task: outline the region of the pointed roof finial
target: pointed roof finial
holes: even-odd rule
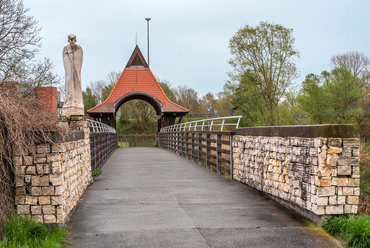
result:
[[[126,68],[135,67],[140,67],[149,68],[149,67],[142,54],[138,46],[137,44],[126,66]]]

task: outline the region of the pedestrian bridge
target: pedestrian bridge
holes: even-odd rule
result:
[[[197,247],[319,247],[341,247],[339,243],[319,228],[294,212],[266,197],[258,191],[236,181],[231,180],[219,175],[196,163],[165,150],[157,148],[118,148],[104,165],[102,175],[98,176],[84,194],[70,220],[68,226],[75,235],[72,243],[74,247]]]
[[[70,226],[77,236],[74,241],[77,247],[91,247],[101,241],[112,240],[107,247],[234,247],[334,247],[334,241],[303,216],[320,225],[325,218],[337,214],[356,213],[359,196],[359,138],[352,125],[326,125],[248,128],[238,128],[234,131],[214,130],[215,120],[208,120],[212,124],[200,123],[181,124],[163,129],[158,135],[158,148],[117,148],[117,136],[114,130],[94,121],[74,120],[69,123],[69,133],[62,139],[56,135],[53,143],[38,143],[26,154],[16,154],[15,159],[16,196],[15,201],[18,212],[27,214],[40,221],[51,224],[64,225],[71,217]],[[91,172],[102,167],[104,172],[92,182]]]

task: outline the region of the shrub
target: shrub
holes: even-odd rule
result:
[[[9,215],[8,220],[5,225],[5,235],[4,239],[0,243],[0,247],[41,247],[39,248],[48,247],[62,247],[66,242],[66,238],[70,233],[65,229],[58,229],[57,227],[49,229],[45,224],[32,220],[30,217],[16,214],[14,211],[11,211]]]
[[[333,235],[339,236],[346,244],[346,245],[350,246],[354,248],[363,248],[370,247],[370,216],[363,214],[356,216],[351,215],[349,216],[337,216],[333,217],[325,222],[322,226],[324,230]]]

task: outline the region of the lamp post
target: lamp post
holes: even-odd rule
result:
[[[147,22],[147,39],[148,53],[148,68],[149,66],[149,20],[150,22],[151,18],[145,18],[145,19]]]

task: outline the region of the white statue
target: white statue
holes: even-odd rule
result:
[[[82,97],[81,80],[81,70],[83,58],[83,52],[82,47],[76,44],[76,36],[72,34],[68,36],[68,41],[70,44],[65,46],[63,50],[63,60],[65,71],[65,92],[66,90],[65,98],[65,102],[62,111],[62,117],[67,120],[71,118],[71,116],[84,116],[84,109]]]

